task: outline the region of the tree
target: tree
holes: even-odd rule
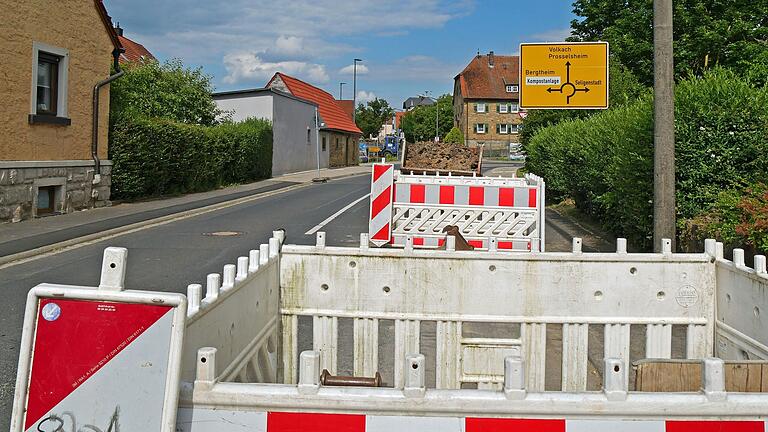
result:
[[[674,5],[674,60],[677,79],[693,76],[701,76],[704,71],[718,65],[733,69],[742,75],[749,71],[753,60],[768,50],[768,2],[749,0],[675,0]],[[653,0],[576,0],[573,4],[573,13],[580,18],[572,21],[572,40],[583,41],[603,40],[610,42],[612,55],[628,68],[644,85],[651,85],[653,81]]]
[[[418,106],[404,116],[402,120],[402,127],[407,142],[429,141],[434,140],[436,129],[436,115],[439,116],[439,128],[438,132],[440,137],[445,137],[449,132],[453,126],[453,115],[452,96],[448,94],[444,94],[438,98],[436,104],[423,106]]]
[[[458,127],[454,126],[450,131],[445,137],[443,141],[446,143],[464,144],[464,137],[461,131]]]
[[[155,118],[163,118],[187,124],[214,125],[218,116],[222,113],[217,107],[211,96],[213,89],[210,76],[203,73],[201,68],[194,69],[185,67],[178,58],[162,63],[151,61],[124,65],[125,75],[110,84],[110,115],[113,123],[126,116],[132,118],[140,117]]]
[[[390,106],[386,100],[377,98],[368,102],[367,105],[359,104],[356,110],[356,124],[362,131],[364,137],[368,137],[373,134],[377,134],[383,124],[387,122],[394,114],[394,109]]]
[[[609,94],[609,107],[615,107],[623,106],[634,101],[647,90],[629,70],[618,62],[612,59],[609,74],[610,83]],[[600,111],[598,110],[531,110],[523,121],[523,127],[520,133],[520,140],[524,147],[529,143],[532,138],[541,128],[553,125],[565,120],[586,118]]]

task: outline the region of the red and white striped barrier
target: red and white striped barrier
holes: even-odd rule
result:
[[[185,432],[207,432],[227,430],[226,424],[246,424],[251,430],[273,432],[543,432],[767,432],[766,420],[742,421],[680,420],[599,420],[508,418],[387,416],[356,414],[329,414],[298,412],[246,412],[197,409],[180,415],[179,428]]]
[[[392,213],[393,191],[394,165],[389,164],[373,164],[370,201],[370,212],[369,225],[370,241],[376,245],[381,246],[390,242],[392,227],[391,223]]]
[[[369,231],[372,242],[378,246],[388,243],[398,246],[405,246],[409,235],[413,240],[413,247],[436,248],[445,245],[446,234],[442,230],[448,225],[457,225],[465,239],[477,249],[495,250],[544,251],[544,215],[543,206],[545,187],[543,179],[530,174],[523,178],[508,178],[406,175],[395,172],[391,179],[383,174],[389,165],[374,165],[371,200],[372,206]],[[387,183],[393,187],[393,198],[389,203],[389,213],[386,212]],[[391,224],[385,225],[384,219],[387,215]]]

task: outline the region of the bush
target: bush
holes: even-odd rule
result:
[[[648,248],[652,245],[653,151],[653,102],[651,96],[645,96],[633,103],[582,119],[572,120],[541,129],[531,140],[527,148],[527,171],[543,176],[547,183],[549,197],[556,198],[573,197],[578,207],[600,219],[609,230],[619,236],[625,236],[638,246]],[[764,178],[768,172],[768,87],[755,88],[747,81],[726,70],[717,69],[700,78],[682,81],[676,88],[676,147],[677,217],[682,227],[683,221],[709,209],[723,190],[740,189],[746,185]]]
[[[737,189],[721,192],[715,202],[710,209],[687,221],[681,237],[691,240],[699,240],[703,238],[715,238],[725,243],[728,248],[748,246],[764,253],[768,252],[768,185],[764,183],[755,183],[741,190]]]
[[[446,143],[464,144],[464,137],[460,129],[454,126],[450,131],[445,137],[443,141]]]
[[[210,76],[203,73],[201,68],[193,69],[184,67],[180,60],[174,59],[163,63],[149,61],[126,64],[123,68],[125,72],[124,76],[110,84],[110,117],[113,123],[119,123],[123,118],[132,119],[140,117],[158,117],[189,124],[212,125],[216,123],[216,118],[221,114],[211,96],[213,89]]]
[[[272,145],[272,126],[267,120],[248,120],[243,122],[209,127],[185,124],[162,118],[145,119],[141,118],[130,120],[124,118],[113,126],[111,134],[110,157],[113,163],[112,180],[112,195],[117,199],[127,199],[151,196],[186,193],[207,190],[226,184],[251,181],[271,177]]]

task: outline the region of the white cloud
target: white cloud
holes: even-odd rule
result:
[[[248,53],[246,52],[229,54],[224,57],[224,63],[227,73],[223,80],[226,84],[232,84],[248,80],[256,80],[265,81],[272,77],[276,72],[281,72],[303,78],[316,83],[324,83],[329,81],[329,77],[324,65],[317,64],[300,61],[289,61],[273,62],[265,61],[256,53]]]
[[[339,73],[345,75],[353,75],[354,71],[354,63],[353,65],[349,65],[339,70]],[[370,71],[369,70],[367,66],[363,64],[358,64],[357,67],[357,73],[358,75],[362,75],[366,74]]]
[[[418,55],[404,57],[397,59],[391,63],[374,65],[369,79],[390,80],[430,81],[443,82],[452,82],[455,75],[459,73],[465,65],[457,64],[450,64],[434,57]]]
[[[376,94],[371,91],[369,92],[361,90],[357,92],[356,104],[364,104],[377,98]]]
[[[275,42],[275,51],[284,55],[289,56],[296,56],[304,54],[304,47],[303,38],[298,37],[294,36],[279,36]]]

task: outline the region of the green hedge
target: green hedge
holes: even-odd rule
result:
[[[565,122],[539,130],[527,147],[527,170],[542,176],[547,182],[548,196],[555,198],[573,197],[580,208],[598,218],[614,234],[626,237],[642,248],[650,248],[652,237],[653,127],[653,101],[649,94],[633,103],[582,119]],[[717,69],[700,78],[683,81],[676,87],[676,144],[677,214],[680,227],[689,219],[710,208],[723,190],[739,188],[768,176],[768,87],[755,88],[747,81],[726,70]]]
[[[209,127],[180,123],[165,119],[123,119],[111,129],[110,146],[110,157],[113,163],[112,180],[112,196],[116,199],[129,199],[152,196],[185,193],[208,190],[227,184],[246,182],[271,177],[272,145],[272,127],[268,121],[251,119],[243,122]]]

